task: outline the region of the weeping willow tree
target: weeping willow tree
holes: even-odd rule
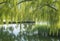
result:
[[[45,1],[41,0],[0,0],[0,24],[3,24],[3,22],[7,22],[6,23],[15,21],[17,24],[18,20],[19,22],[23,21],[27,21],[31,20],[32,21],[36,21],[36,20],[40,22],[41,21],[45,21],[50,23],[51,30],[49,30],[53,32],[56,31],[56,28],[59,28],[60,26],[59,27],[60,23],[60,18],[59,20],[60,16],[60,8],[59,10],[60,6],[60,0],[43,0]],[[57,31],[57,32],[58,32],[59,31]],[[51,32],[50,33],[51,35]]]

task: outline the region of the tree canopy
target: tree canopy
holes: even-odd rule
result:
[[[7,24],[10,20],[12,22],[13,21],[17,22],[20,21],[18,22],[25,21],[29,21],[27,20],[36,21],[46,21],[50,23],[52,26],[52,23],[55,27],[55,25],[59,25],[60,21],[59,20],[60,16],[59,18],[60,14],[60,8],[59,10],[60,6],[60,0],[43,0],[45,1],[41,0],[0,0],[0,23],[7,22]]]

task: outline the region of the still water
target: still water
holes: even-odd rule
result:
[[[47,33],[44,31],[40,31],[42,30],[38,31],[37,27],[35,30],[34,28],[34,24],[3,24],[5,25],[0,25],[0,41],[60,41],[60,39],[56,37],[49,37]],[[40,34],[38,33],[41,32]],[[33,29],[34,29],[34,30],[33,31]],[[43,28],[43,30],[44,30],[44,29]],[[45,34],[44,35],[44,33],[45,33]]]

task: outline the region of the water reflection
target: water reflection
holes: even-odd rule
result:
[[[41,27],[43,26],[39,27],[39,28],[34,26],[34,25],[36,24],[7,24],[9,25],[5,24],[4,25],[0,25],[0,41],[60,41],[59,38],[53,37],[49,37],[48,35],[49,29],[45,28],[45,26]],[[34,31],[33,29],[35,27]],[[43,28],[44,28],[44,29],[43,30]]]

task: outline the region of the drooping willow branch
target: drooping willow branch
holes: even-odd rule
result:
[[[57,8],[52,5],[48,4],[43,4],[45,5],[39,6],[40,9],[46,6],[47,6],[55,10],[56,12],[57,10]]]
[[[22,1],[16,4],[17,5],[23,3],[24,2],[31,1],[33,0],[26,0]]]
[[[45,5],[55,10],[56,12],[57,10],[55,7],[48,4]]]
[[[0,4],[3,4],[7,2],[5,0],[4,2],[0,2]]]
[[[36,10],[41,9],[46,6],[47,6],[51,8],[56,11],[58,11],[58,9],[57,9],[53,6],[52,6],[49,4],[41,4],[37,6],[37,8],[32,12],[38,11]]]
[[[42,7],[47,6],[57,11],[58,10],[54,7],[48,4],[44,4],[43,6],[39,6],[38,9],[40,8],[44,8]],[[28,1],[28,2],[33,0],[24,0],[24,1],[19,2],[15,5],[18,5],[24,2],[27,2]],[[6,0],[5,2],[1,2],[0,4],[6,3]],[[12,8],[13,8],[13,7],[12,6]]]
[[[45,6],[47,6],[57,11],[58,10],[54,7],[48,4],[44,4],[43,6],[37,7],[39,8],[37,9],[42,8]],[[24,2],[27,2],[28,1],[28,2],[33,0],[24,0],[24,1],[19,2],[15,5],[18,5]],[[0,4],[6,3],[6,0],[5,2],[1,2]],[[54,3],[54,2],[53,1],[53,3]],[[13,8],[13,7],[12,6],[12,8]]]
[[[52,1],[52,4],[48,4],[48,3],[43,4],[43,3],[38,6],[35,11],[38,9],[40,9],[46,6],[50,7],[51,8],[56,11],[58,11],[58,10],[53,4],[56,3],[58,1],[54,1],[53,3]]]
[[[16,5],[16,6],[24,2],[28,2],[33,0],[23,0],[25,1],[18,2]],[[7,5],[7,1],[3,1],[5,2],[1,2],[0,4],[2,4],[6,3]],[[12,9],[14,7],[13,5]]]
[[[20,4],[27,1],[33,1],[31,0],[23,0],[25,1],[18,2],[16,5]],[[2,2],[0,2],[0,4],[6,3],[6,1]]]

